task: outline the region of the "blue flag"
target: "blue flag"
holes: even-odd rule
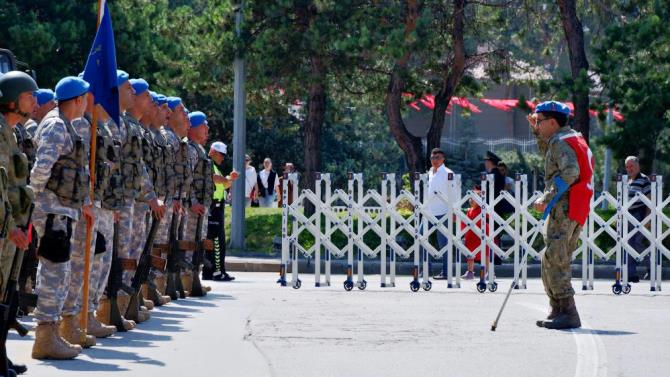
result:
[[[119,95],[117,81],[117,69],[114,37],[110,14],[105,0],[104,2],[102,17],[90,52],[85,66],[83,79],[91,85],[90,92],[94,95],[96,104],[100,104],[114,121],[119,125]]]

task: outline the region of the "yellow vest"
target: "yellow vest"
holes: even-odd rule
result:
[[[225,198],[225,189],[224,184],[220,183],[215,183],[215,190],[213,194],[213,199],[216,200],[224,200]],[[212,167],[213,165],[214,174],[217,175],[223,176],[217,166],[213,162]]]

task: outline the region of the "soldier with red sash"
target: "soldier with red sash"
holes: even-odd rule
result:
[[[553,329],[577,328],[581,326],[580,318],[574,300],[574,291],[571,284],[571,265],[572,253],[575,249],[583,226],[588,218],[593,191],[592,182],[594,159],[591,151],[582,135],[571,129],[567,124],[570,113],[568,106],[559,102],[550,101],[539,104],[534,113],[527,118],[537,139],[541,155],[545,156],[545,176],[546,188],[543,196],[535,202],[534,208],[542,213],[549,207],[550,213],[547,219],[544,235],[546,250],[542,258],[542,281],[550,301],[551,311],[546,320],[537,321],[538,326]]]

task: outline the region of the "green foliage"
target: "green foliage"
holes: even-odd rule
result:
[[[640,155],[643,171],[651,172],[655,161],[670,162],[670,136],[666,131],[670,126],[670,36],[670,31],[667,26],[670,21],[670,9],[663,2],[649,1],[640,1],[633,9],[633,15],[614,24],[607,29],[605,36],[595,51],[595,69],[601,76],[602,81],[607,90],[606,94],[613,102],[618,104],[626,119],[602,140],[613,150],[616,157],[621,159],[629,155]]]

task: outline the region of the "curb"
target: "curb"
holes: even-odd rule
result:
[[[280,264],[280,259],[256,258],[234,257],[226,257],[226,270],[238,272],[279,272]],[[594,265],[594,279],[614,279],[616,267],[612,264]],[[495,276],[508,278],[513,276],[514,268],[513,263],[494,266]],[[412,275],[413,262],[403,261],[396,261],[396,275]],[[314,260],[299,259],[299,269],[300,274],[314,274]],[[332,260],[331,265],[331,274],[346,274],[347,264],[345,260]],[[365,261],[365,274],[380,274],[380,261]],[[536,262],[528,265],[528,278],[539,278],[541,273],[541,265]],[[581,264],[572,264],[572,278],[582,278],[582,268]],[[430,264],[431,275],[436,275],[440,273],[442,264],[438,261]],[[662,267],[662,273],[664,277],[670,277],[670,267]],[[638,266],[638,273],[641,278],[646,272],[646,266]],[[466,263],[461,263],[461,272],[466,272]],[[325,272],[325,263],[321,262],[321,274]],[[478,275],[479,265],[475,265],[475,275]],[[287,273],[291,271],[290,263]]]

